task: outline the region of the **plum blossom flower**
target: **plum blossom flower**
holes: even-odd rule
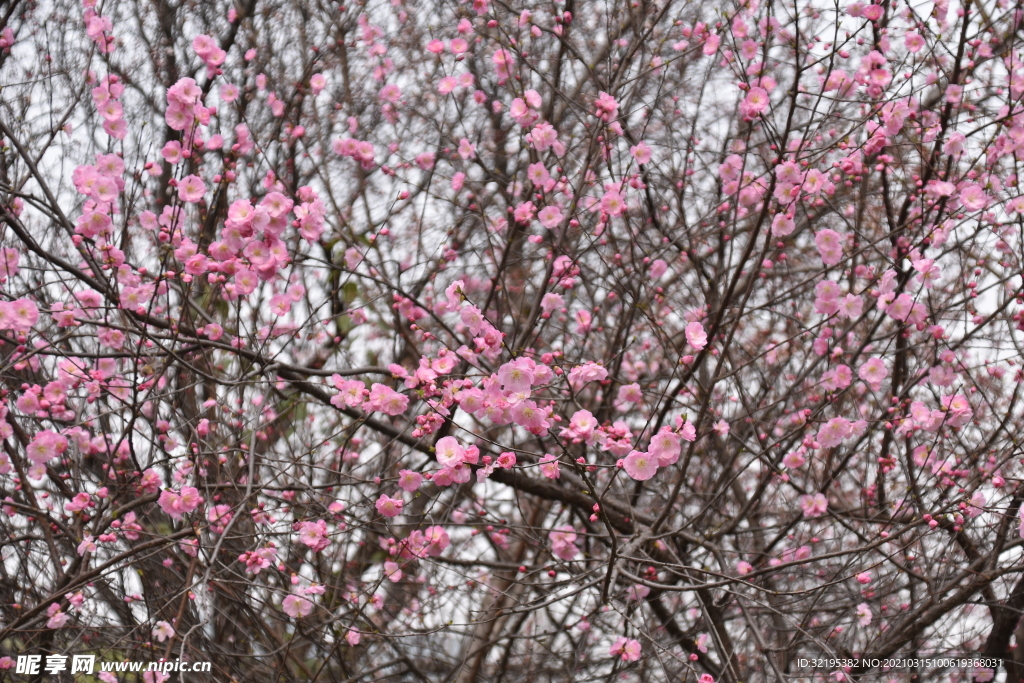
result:
[[[661,259],[657,259],[651,263],[648,273],[652,281],[656,281],[660,279],[668,269],[668,263]]]
[[[804,517],[809,519],[819,517],[824,514],[828,506],[828,500],[824,493],[816,493],[812,495],[804,495],[800,497],[800,504]]]
[[[792,217],[784,213],[779,213],[774,217],[771,228],[772,234],[780,237],[789,235],[795,230],[795,223]]]
[[[295,594],[291,594],[284,599],[282,606],[284,612],[293,618],[301,618],[307,616],[311,611],[313,606],[311,602]]]
[[[609,654],[613,657],[619,657],[622,661],[629,662],[639,660],[641,652],[641,645],[637,640],[619,636],[609,650]]]
[[[595,115],[604,122],[611,122],[616,116],[617,110],[619,106],[615,98],[602,90],[595,102]]]
[[[563,215],[559,207],[550,205],[543,208],[538,214],[538,219],[545,228],[552,229],[558,226],[563,219]]]
[[[639,164],[646,164],[650,162],[652,154],[652,151],[645,141],[640,141],[637,145],[630,147],[630,153]]]
[[[178,195],[181,200],[188,203],[196,203],[202,200],[206,189],[204,181],[196,175],[189,175],[179,181],[178,186]]]
[[[494,52],[491,58],[495,71],[499,78],[508,78],[510,75],[510,69],[515,65],[515,59],[512,53],[504,49],[499,49]]]
[[[748,92],[746,97],[740,105],[740,112],[746,118],[753,118],[765,110],[769,105],[769,99],[767,91],[759,87],[751,87]]]
[[[407,469],[403,469],[399,473],[398,487],[409,493],[416,491],[420,486],[424,478],[418,473]]]
[[[858,377],[869,385],[872,390],[877,391],[881,389],[881,383],[889,374],[888,370],[882,360],[876,357],[867,360],[858,370]]]
[[[455,467],[464,462],[465,450],[454,437],[448,436],[439,440],[435,445],[435,455],[439,463],[446,467]]]
[[[571,369],[568,374],[569,385],[578,390],[582,385],[592,381],[601,381],[607,378],[608,372],[605,368],[593,362],[589,361],[581,365],[577,366]]]
[[[243,553],[238,557],[239,561],[246,564],[246,573],[257,574],[264,569],[271,567],[277,559],[277,549],[271,544],[250,552]]]
[[[60,611],[60,607],[59,603],[54,603],[46,610],[49,617],[46,623],[46,629],[59,629],[64,627],[70,619],[70,615],[64,612]]]
[[[827,448],[838,446],[846,438],[850,435],[851,428],[849,420],[841,417],[836,417],[825,423],[820,429],[815,439],[823,446]]]
[[[970,211],[978,211],[983,209],[988,205],[990,198],[978,184],[971,184],[960,191],[959,198],[962,205]]]
[[[549,540],[551,543],[552,553],[557,557],[565,561],[571,561],[578,555],[579,549],[575,544],[577,537],[575,530],[571,525],[563,525],[556,528],[549,533]]]
[[[667,467],[674,464],[679,460],[679,456],[682,451],[681,441],[683,436],[678,434],[667,427],[664,427],[650,439],[649,453],[657,459],[657,463],[659,467]]]
[[[942,407],[947,411],[947,416],[946,423],[953,427],[960,427],[966,425],[973,418],[973,411],[967,398],[961,394],[942,397],[941,402]]]
[[[783,457],[782,464],[788,469],[796,469],[802,466],[806,463],[806,459],[803,453],[798,450],[787,453],[787,455]]]
[[[659,459],[651,454],[634,450],[627,455],[623,462],[623,467],[628,475],[635,480],[642,481],[651,479],[657,472],[659,465]]]
[[[408,397],[398,392],[383,384],[376,383],[371,386],[370,392],[366,401],[363,405],[363,409],[369,412],[376,411],[380,411],[392,416],[400,415],[406,411],[409,401]]]
[[[299,533],[299,541],[303,544],[311,548],[314,552],[319,552],[327,547],[331,543],[327,537],[328,530],[325,520],[321,520],[300,522],[297,530]]]
[[[874,617],[868,603],[860,603],[857,607],[856,612],[859,625],[863,627],[869,625]]]
[[[175,636],[175,630],[167,621],[158,621],[152,631],[152,636],[159,642],[163,642],[168,638]]]
[[[386,517],[394,517],[401,514],[405,502],[399,498],[389,498],[386,494],[382,494],[376,502],[375,506],[379,513]]]
[[[540,467],[542,475],[550,479],[556,479],[560,478],[560,467],[558,457],[552,454],[545,454],[540,461]]]
[[[705,56],[713,56],[718,50],[721,40],[720,36],[716,34],[709,34],[706,39],[702,51]]]
[[[181,519],[183,515],[193,511],[204,501],[195,487],[184,487],[178,492],[167,490],[163,491],[158,499],[158,503],[162,510],[174,519]]]
[[[702,324],[695,321],[687,324],[685,331],[685,335],[688,343],[695,349],[699,351],[705,348],[707,344],[707,334]]]
[[[398,564],[392,561],[386,561],[384,564],[384,574],[391,582],[397,582],[401,580],[403,574]]]
[[[830,229],[824,229],[815,234],[815,243],[823,262],[827,265],[836,265],[842,259],[843,253],[843,241],[840,234]]]

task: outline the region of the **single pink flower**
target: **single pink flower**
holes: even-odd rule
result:
[[[685,329],[685,335],[688,343],[695,349],[699,351],[705,348],[707,344],[707,334],[703,325],[699,322],[690,322]]]
[[[182,179],[178,183],[178,195],[181,200],[188,203],[197,203],[202,200],[206,190],[206,186],[202,179],[195,175],[189,175]]]
[[[645,452],[641,452],[634,450],[627,455],[623,462],[623,467],[628,475],[633,479],[642,481],[651,479],[657,472],[659,465],[659,461],[658,457]]]
[[[398,486],[405,491],[410,493],[417,490],[420,486],[424,478],[419,473],[406,469],[404,469],[399,472]]]
[[[609,654],[614,657],[620,657],[622,661],[630,662],[639,660],[641,652],[641,645],[637,640],[624,637],[619,637],[609,650]]]
[[[313,606],[311,602],[297,595],[291,594],[284,599],[282,606],[284,612],[293,618],[299,618],[307,616],[311,611]]]
[[[375,506],[379,513],[386,517],[394,517],[401,514],[405,502],[399,498],[389,498],[386,494],[382,494],[375,504]]]

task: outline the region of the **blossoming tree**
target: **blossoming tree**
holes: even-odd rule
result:
[[[800,658],[979,654],[1003,658],[1003,665],[952,671],[966,681],[1024,674],[1024,577],[1021,464],[1024,201],[1017,178],[1024,151],[1023,8],[1007,0],[819,2],[635,0],[495,2],[240,0],[125,2],[7,0],[0,12],[0,671],[24,653],[93,654],[101,660],[211,660],[220,681],[781,681],[792,675],[948,678],[950,670],[807,669]]]

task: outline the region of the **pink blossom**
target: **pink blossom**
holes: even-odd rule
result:
[[[399,474],[398,487],[409,493],[416,491],[420,486],[424,478],[418,473],[407,469],[402,469]]]
[[[311,611],[313,606],[311,602],[295,594],[290,594],[284,600],[282,604],[283,611],[289,616],[293,618],[301,618],[307,616]]]
[[[788,214],[780,213],[773,218],[771,230],[773,235],[781,237],[791,234],[795,228],[795,222]]]
[[[651,440],[649,448],[649,453],[657,459],[659,467],[665,467],[673,464],[678,461],[681,451],[681,436],[667,428],[663,428]]]
[[[704,46],[702,51],[704,55],[709,56],[714,55],[718,50],[721,40],[720,36],[711,33],[705,40]]]
[[[369,412],[378,411],[394,416],[404,413],[408,407],[409,401],[408,397],[395,391],[386,385],[375,383],[371,388],[368,397],[363,405],[363,409]]]
[[[768,107],[770,102],[767,91],[759,87],[751,87],[740,106],[740,110],[743,116],[747,118],[754,118]]]
[[[386,561],[384,564],[384,574],[391,582],[397,582],[401,580],[403,574],[398,564],[392,561]]]
[[[589,361],[586,363],[575,367],[570,370],[568,377],[569,384],[578,390],[582,385],[592,381],[601,381],[607,378],[608,374],[607,370],[603,367],[595,363]]]
[[[59,629],[64,627],[70,620],[70,615],[59,610],[59,604],[55,602],[47,611],[49,618],[46,623],[46,629]],[[53,610],[54,606],[58,608],[57,610]]]
[[[687,341],[695,350],[699,351],[705,348],[707,344],[707,334],[702,324],[696,321],[688,323],[685,329],[685,334]]]
[[[571,561],[579,554],[579,550],[575,543],[577,535],[574,529],[571,525],[563,525],[556,528],[549,533],[549,539],[551,543],[552,553],[557,557],[565,561]]]
[[[797,469],[801,467],[806,463],[806,459],[803,453],[798,450],[789,452],[786,456],[783,457],[782,464],[788,469]]]
[[[609,190],[605,192],[600,201],[600,207],[603,212],[610,216],[619,216],[625,213],[626,205],[620,193],[614,190]]]
[[[990,198],[978,184],[970,184],[962,189],[959,195],[959,199],[962,205],[969,211],[978,211],[983,209],[988,205]]]
[[[511,52],[504,49],[500,49],[492,53],[491,60],[494,67],[495,71],[499,78],[508,78],[510,75],[510,70],[515,64],[515,59]]]
[[[328,529],[325,521],[321,519],[314,521],[305,521],[298,523],[298,528],[296,529],[299,533],[298,541],[310,548],[315,552],[319,552],[326,548],[331,543],[327,537]]]
[[[881,387],[881,383],[889,374],[888,370],[882,360],[878,358],[872,357],[865,362],[858,370],[858,377],[869,385],[874,391],[878,391]]]
[[[379,513],[386,517],[395,517],[401,514],[405,502],[399,498],[389,498],[386,494],[382,494],[374,504]]]
[[[163,642],[169,638],[171,638],[176,634],[174,629],[167,621],[158,621],[152,631],[152,636],[159,642]]]
[[[652,150],[646,142],[641,141],[636,145],[630,147],[630,153],[639,164],[647,164],[650,162],[652,155]]]
[[[202,200],[206,190],[206,186],[202,179],[195,175],[189,175],[178,182],[178,195],[181,200],[188,203],[196,203]]]
[[[603,121],[607,122],[611,122],[616,116],[618,108],[618,104],[614,97],[603,91],[601,91],[595,102],[596,116]]]
[[[656,473],[659,466],[659,457],[647,453],[633,450],[623,461],[623,467],[628,475],[635,480],[650,480]]]
[[[439,440],[435,445],[435,454],[439,463],[446,467],[454,467],[464,462],[465,450],[454,437],[448,436]]]
[[[211,506],[207,511],[207,519],[210,524],[210,531],[216,534],[220,534],[224,532],[232,517],[231,506],[222,504]]]
[[[506,363],[499,368],[498,373],[498,378],[504,390],[511,393],[518,392],[528,392],[532,384],[534,377],[531,365],[532,362],[525,358],[521,358]]]
[[[849,421],[841,417],[837,417],[830,420],[821,427],[817,434],[816,439],[821,445],[827,448],[838,446],[850,433],[851,428]]]
[[[435,159],[433,152],[425,152],[418,155],[415,160],[417,165],[424,170],[429,170],[434,167]]]
[[[641,653],[641,645],[637,640],[624,637],[619,637],[611,647],[608,653],[613,657],[620,657],[622,661],[628,662],[639,660]]]
[[[540,461],[540,465],[541,473],[546,477],[550,479],[557,479],[561,477],[559,461],[557,456],[550,454],[545,454]]]
[[[842,259],[843,253],[843,241],[841,236],[836,232],[830,229],[824,229],[815,234],[815,243],[823,262],[827,265],[836,265]]]
[[[627,591],[627,599],[631,601],[638,601],[643,600],[646,596],[650,594],[650,588],[642,584],[633,584]]]
[[[560,225],[563,219],[563,215],[558,206],[549,206],[542,208],[538,215],[538,219],[545,228],[552,229]]]
[[[68,439],[50,430],[44,430],[37,433],[26,448],[26,457],[33,463],[41,465],[64,453],[68,445]]]
[[[828,507],[828,501],[824,493],[816,493],[811,495],[804,495],[800,497],[800,506],[803,512],[804,518],[814,518],[819,517],[825,513]]]

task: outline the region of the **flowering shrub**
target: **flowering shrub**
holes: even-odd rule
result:
[[[0,598],[0,669],[21,652],[88,653],[133,660],[173,657],[214,662],[218,680],[678,680],[735,683],[810,674],[799,658],[981,653],[1004,657],[1011,676],[1024,674],[1024,656],[1014,642],[1024,601],[1020,425],[1024,321],[1024,201],[1018,177],[1024,142],[1022,10],[1009,2],[846,3],[550,2],[140,2],[14,1],[0,15]],[[986,669],[958,673],[984,682],[997,673]],[[842,680],[872,671],[816,671]]]

